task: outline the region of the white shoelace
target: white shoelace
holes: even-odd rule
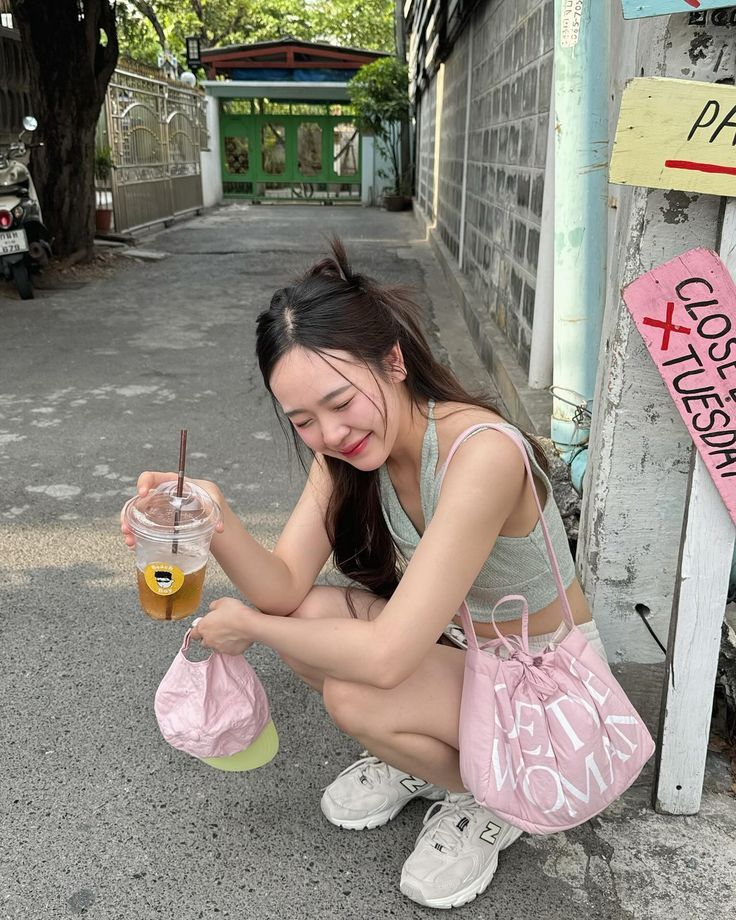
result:
[[[432,845],[441,852],[456,852],[457,848],[465,840],[464,833],[478,807],[472,795],[468,793],[447,793],[445,799],[436,803],[429,809],[424,818],[424,825],[417,838],[417,843],[426,837],[425,843]]]

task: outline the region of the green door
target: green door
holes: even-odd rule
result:
[[[260,200],[271,199],[360,200],[360,135],[351,119],[340,115],[297,114],[221,114],[222,159],[224,197],[242,197]]]

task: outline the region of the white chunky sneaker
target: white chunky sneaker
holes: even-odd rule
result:
[[[403,772],[364,752],[364,756],[346,769],[325,789],[321,801],[322,812],[330,822],[342,828],[354,830],[369,829],[384,825],[395,817],[409,801],[417,797],[422,797],[436,801],[444,797],[445,791],[418,778]]]
[[[430,807],[413,851],[403,866],[400,885],[402,893],[417,903],[434,908],[456,908],[472,900],[487,888],[497,868],[499,853],[517,839],[524,831],[511,825],[476,803],[469,793],[446,793],[445,800]]]

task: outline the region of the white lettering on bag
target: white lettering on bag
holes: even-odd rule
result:
[[[575,751],[583,747],[583,743],[562,711],[562,704],[573,702],[571,697],[562,696],[545,704],[545,710],[552,713],[557,719],[561,727],[572,743]]]
[[[524,773],[522,789],[527,799],[538,807],[543,813],[548,814],[558,811],[565,805],[570,816],[574,817],[578,814],[570,797],[573,796],[578,800],[587,804],[590,800],[591,775],[597,784],[599,793],[605,792],[613,781],[613,773],[611,773],[610,781],[606,782],[596,761],[594,752],[590,752],[585,759],[585,789],[579,789],[566,777],[562,773],[547,766],[538,764],[528,767]],[[533,774],[541,771],[552,780],[556,790],[556,799],[550,807],[545,807],[545,803],[540,801],[533,784]]]
[[[508,778],[512,789],[516,789],[523,768],[523,764],[519,763],[514,773],[513,768],[512,759],[514,750],[517,746],[510,746],[500,742],[498,736],[493,740],[492,757],[492,762],[496,783],[496,788],[500,789],[505,785]],[[500,754],[501,750],[505,756],[505,761],[504,766],[502,768]]]
[[[623,725],[630,725],[636,727],[637,723],[636,719],[628,715],[617,715],[613,714],[605,717],[604,724],[615,732],[627,744],[629,749],[628,753],[621,750],[614,745],[611,739],[610,743],[613,750],[620,760],[625,761],[629,759],[638,749],[638,745],[623,733],[619,727]]]
[[[565,789],[579,800],[587,804],[590,800],[590,788],[591,776],[595,779],[599,792],[602,793],[606,791],[613,782],[614,778],[612,769],[609,781],[607,783],[602,775],[595,758],[594,752],[590,752],[585,759],[585,777],[586,783],[585,792],[577,787],[564,776],[560,773],[560,780]],[[608,758],[609,767],[611,763],[610,758]],[[570,806],[568,801],[568,811]],[[571,815],[575,813],[570,811]]]
[[[590,700],[569,691],[561,693],[556,699],[546,700],[541,705],[521,699],[509,700],[507,686],[503,684],[498,687],[506,692],[507,711],[513,714],[513,727],[505,731],[496,711],[495,722],[498,730],[492,746],[492,767],[497,791],[509,786],[514,791],[519,787],[525,798],[543,813],[550,814],[565,808],[572,819],[578,815],[577,802],[590,804],[592,787],[595,798],[607,791],[615,781],[614,757],[624,763],[639,749],[636,738],[637,720],[631,715],[608,714],[603,719]],[[569,740],[574,753],[582,752],[584,770],[581,774],[574,770],[575,781],[556,766],[557,761],[548,727],[543,712],[556,722]],[[579,737],[581,709],[586,713],[588,724],[600,728],[602,720],[608,732],[601,737],[597,732],[591,746],[591,739],[583,740]],[[593,683],[594,675],[588,670],[588,678],[575,674],[586,686],[593,700],[606,701],[611,692],[599,693]],[[536,746],[522,747],[522,733],[526,742],[538,740]],[[633,740],[624,730],[630,726],[634,729]],[[534,758],[553,761],[546,763],[534,762]],[[605,759],[602,765],[597,762],[596,755]],[[545,737],[547,739],[546,750],[542,755]]]
[[[583,682],[592,697],[598,705],[603,705],[611,693],[611,689],[601,682],[589,669],[585,668],[587,676],[583,677],[575,666],[580,664],[579,659],[572,659],[569,663],[569,669],[572,674]],[[599,686],[603,687],[605,694],[596,688],[593,683],[594,678],[598,682]]]
[[[560,775],[550,767],[543,765],[533,765],[526,769],[522,785],[522,790],[527,799],[532,802],[545,814],[557,811],[565,804],[565,798]],[[538,771],[542,771],[551,777],[556,787],[556,799],[553,805],[549,808],[545,808],[543,803],[539,801],[533,791],[530,781],[533,773]]]

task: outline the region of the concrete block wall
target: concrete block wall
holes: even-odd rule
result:
[[[437,214],[437,230],[442,241],[455,259],[459,259],[460,227],[462,204],[463,177],[467,100],[468,57],[470,37],[467,28],[457,40],[452,53],[445,64],[441,111],[440,155],[436,168],[439,176]]]
[[[429,157],[421,151],[434,143],[434,131],[425,130],[423,113],[438,90],[437,76],[421,97],[418,174],[418,204],[430,221],[436,221],[436,230],[454,258],[459,261],[461,240],[462,186],[468,65],[471,54],[471,86],[462,270],[475,295],[477,310],[499,327],[523,371],[528,373],[542,206],[554,34],[553,0],[488,0],[479,6],[444,64],[442,101],[434,103],[442,112],[438,157],[439,185],[437,214],[432,214],[423,190],[428,184]]]
[[[434,221],[434,186],[436,110],[437,82],[435,79],[429,89],[417,99],[417,109],[418,113],[416,149],[417,174],[416,181],[416,197],[420,208],[430,221]]]

